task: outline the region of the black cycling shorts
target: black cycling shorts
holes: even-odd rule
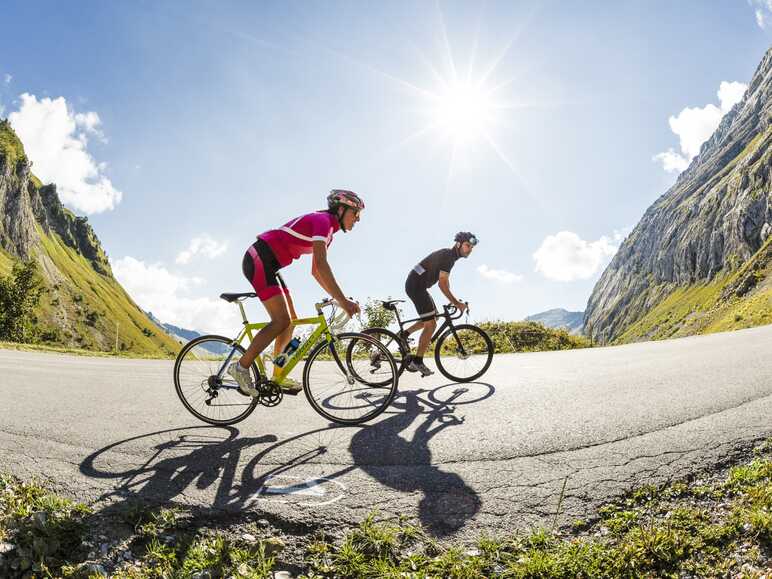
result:
[[[415,271],[411,271],[405,283],[405,289],[406,293],[415,306],[419,318],[425,320],[434,319],[437,315],[437,310],[433,299],[424,285],[423,280]]]
[[[242,263],[242,270],[244,275],[250,282],[261,301],[265,301],[276,295],[283,294],[288,295],[289,291],[278,271],[280,267],[276,258],[272,251],[265,241],[258,239],[245,253]]]

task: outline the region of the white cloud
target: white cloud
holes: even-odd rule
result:
[[[192,239],[187,249],[179,253],[176,259],[177,264],[188,264],[194,256],[200,254],[209,259],[213,259],[221,255],[228,249],[228,242],[219,242],[215,240],[207,234]]]
[[[6,73],[3,76],[3,80],[4,84],[10,84],[13,78],[12,74]]]
[[[481,264],[477,269],[481,276],[488,279],[507,284],[513,284],[511,283],[522,281],[523,276],[518,274],[513,273],[506,270],[489,268],[486,264]]]
[[[654,158],[654,160],[662,162],[665,171],[679,173],[688,168],[690,160],[678,153],[671,147],[665,152],[657,154]]]
[[[147,264],[130,256],[110,262],[116,278],[123,286],[135,302],[143,309],[151,312],[160,321],[201,332],[212,332],[231,335],[241,326],[241,319],[237,308],[223,300],[201,297],[193,297],[189,295],[190,289],[203,283],[202,278],[188,278],[171,273],[161,264]]]
[[[8,116],[11,124],[24,145],[27,155],[34,164],[33,171],[42,181],[55,183],[62,202],[76,210],[88,214],[97,213],[112,209],[122,200],[122,192],[116,189],[104,174],[106,164],[96,162],[87,149],[89,134],[104,141],[104,136],[99,128],[101,122],[96,112],[75,113],[69,108],[65,99],[61,97],[55,99],[45,98],[38,100],[35,95],[24,93],[21,97],[21,108]]]
[[[95,136],[105,144],[107,140],[99,127],[101,124],[101,120],[96,112],[92,111],[84,113],[75,113],[74,118],[76,125],[84,129],[87,133]]]
[[[748,0],[748,2],[755,10],[755,14],[757,25],[762,29],[766,29],[769,25],[770,21],[770,17],[772,17],[772,0]]]
[[[669,125],[672,131],[679,137],[680,153],[671,148],[666,152],[660,153],[654,156],[653,160],[661,162],[665,171],[671,172],[680,172],[687,168],[692,159],[699,154],[700,147],[715,131],[724,115],[736,104],[741,100],[748,85],[738,82],[730,82],[722,81],[717,92],[719,106],[709,104],[703,107],[686,107],[678,115],[669,117]]]
[[[614,232],[612,237],[602,236],[599,240],[589,242],[582,239],[575,233],[567,231],[562,231],[546,237],[533,256],[536,263],[535,271],[542,273],[545,277],[552,280],[566,282],[590,278],[609,262],[626,236],[628,230]]]

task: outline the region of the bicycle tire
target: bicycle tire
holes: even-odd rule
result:
[[[439,371],[447,378],[456,382],[471,382],[482,376],[489,368],[492,362],[494,351],[494,346],[492,340],[485,331],[478,327],[470,324],[461,324],[453,327],[444,332],[436,342],[434,355],[436,364]],[[481,338],[485,347],[485,351],[480,353],[486,356],[483,366],[477,371],[470,375],[457,375],[450,371],[442,361],[443,355],[443,347],[448,339],[456,340],[456,350],[458,350],[459,343],[456,336],[463,332],[472,332]]]
[[[177,394],[186,409],[198,419],[211,425],[223,426],[235,424],[245,419],[252,413],[259,403],[259,398],[251,398],[248,404],[244,404],[245,408],[243,412],[234,416],[226,418],[215,418],[202,413],[195,409],[188,396],[183,392],[184,388],[180,378],[180,371],[188,353],[205,341],[222,343],[227,348],[235,348],[240,355],[246,350],[238,344],[234,345],[232,339],[217,335],[204,335],[191,340],[182,348],[175,361],[173,372],[173,378]],[[254,381],[260,376],[257,367],[253,362],[251,369]],[[237,393],[240,398],[235,398],[235,400],[246,402],[244,395]],[[203,381],[192,385],[203,390]],[[201,376],[206,375],[202,372]]]
[[[348,332],[338,334],[335,340],[323,340],[313,348],[309,354],[303,370],[303,387],[308,402],[316,412],[328,420],[340,424],[351,425],[364,423],[378,416],[390,405],[397,391],[399,375],[395,360],[388,350],[378,340],[362,333]],[[323,383],[330,380],[323,377],[325,368],[314,364],[322,361],[319,356],[328,349],[339,372],[345,375],[344,391],[327,396],[328,399],[338,398],[354,385],[347,375],[354,360],[350,351],[353,346],[351,341],[355,344],[367,344],[371,347],[379,350],[383,356],[383,362],[390,365],[392,376],[388,384],[378,386],[362,381],[359,377],[360,372],[350,372],[360,385],[364,384],[367,388],[358,388],[360,391],[355,397],[353,391],[348,392],[356,399],[365,400],[371,396],[380,397],[376,406],[370,400],[368,404],[374,408],[358,417],[347,417],[334,413],[333,410],[343,412],[347,411],[339,405],[324,404],[326,398],[322,395],[318,401],[315,394],[317,378],[312,382],[311,372],[313,368],[319,367],[319,381]],[[349,341],[341,349],[345,348],[345,355],[334,345]],[[355,406],[348,409],[349,411],[358,410],[363,406]],[[370,387],[374,388],[374,392],[366,392]]]
[[[399,377],[405,370],[407,357],[410,350],[406,350],[404,345],[397,335],[389,330],[384,328],[373,327],[365,329],[361,332],[378,340],[384,345],[395,360]],[[361,376],[357,375],[359,379],[369,384],[376,386],[387,386],[389,382],[388,378],[381,381],[368,379],[368,376]],[[351,357],[353,348],[349,348],[347,352],[347,362],[352,372],[356,372],[356,370],[351,362]],[[370,374],[374,374],[376,369],[375,366],[380,360],[371,360]],[[398,357],[390,348],[390,346],[396,346],[399,353]]]

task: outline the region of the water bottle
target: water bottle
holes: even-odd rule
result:
[[[286,363],[289,358],[298,348],[301,342],[299,338],[295,337],[291,339],[291,340],[284,349],[281,354],[274,359],[274,365],[278,367],[283,367]]]

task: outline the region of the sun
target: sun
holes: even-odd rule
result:
[[[436,95],[434,115],[437,128],[445,132],[455,141],[466,141],[479,136],[492,124],[494,106],[486,92],[479,87],[469,83],[457,83],[446,87],[444,91]]]

